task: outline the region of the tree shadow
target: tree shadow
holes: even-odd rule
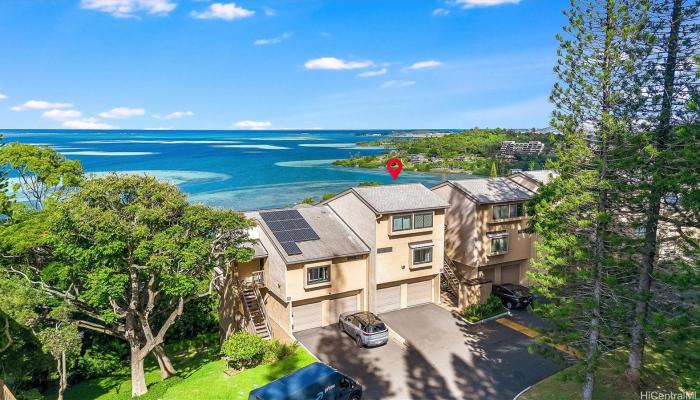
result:
[[[389,373],[396,366],[386,364],[378,357],[376,352],[385,352],[388,348],[359,348],[349,336],[341,332],[335,324],[314,331],[313,337],[309,337],[304,342],[319,359],[351,377],[363,386],[363,397],[369,399],[381,399],[395,395]]]
[[[442,399],[447,400],[456,400],[456,398],[452,395],[445,379],[428,361],[419,350],[409,345],[404,357],[406,361],[406,370],[409,393],[411,399],[422,400]]]

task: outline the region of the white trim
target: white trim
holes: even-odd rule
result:
[[[433,247],[434,245],[433,241],[431,240],[428,241],[420,242],[409,243],[409,248],[414,249],[429,247]]]

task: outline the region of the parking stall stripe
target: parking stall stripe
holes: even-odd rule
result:
[[[571,355],[575,357],[580,358],[580,353],[575,349],[563,344],[556,344],[552,343],[551,339],[545,336],[541,335],[536,331],[530,328],[509,319],[504,318],[500,318],[495,321],[500,324],[525,335],[532,338],[541,339],[544,343],[557,349],[558,350]]]

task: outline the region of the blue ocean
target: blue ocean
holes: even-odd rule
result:
[[[50,130],[0,130],[4,142],[19,142],[52,147],[69,158],[80,160],[86,171],[98,175],[114,171],[152,175],[162,180],[175,183],[188,195],[191,202],[207,204],[213,206],[246,210],[281,207],[295,204],[311,195],[317,199],[325,193],[336,193],[365,181],[376,181],[384,184],[417,182],[430,186],[449,178],[465,178],[460,175],[423,173],[404,171],[395,182],[385,169],[369,170],[365,169],[336,167],[331,164],[334,160],[349,157],[356,154],[370,155],[388,151],[382,148],[357,146],[357,142],[377,139],[389,135],[388,131],[147,131],[140,130],[108,131]],[[368,137],[363,134],[379,135]]]

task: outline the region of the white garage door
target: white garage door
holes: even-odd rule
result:
[[[501,268],[501,283],[508,283],[519,284],[520,270],[519,265],[515,265],[511,266],[505,266]]]
[[[330,323],[332,324],[337,322],[339,318],[340,314],[353,311],[357,311],[357,295],[353,295],[344,297],[330,300]]]
[[[399,309],[401,305],[401,288],[400,284],[395,286],[389,287],[377,290],[376,297],[376,313],[381,313]]]
[[[322,302],[318,302],[309,304],[297,306],[293,306],[292,310],[293,318],[293,331],[299,331],[319,327],[322,325]]]
[[[410,283],[407,286],[407,306],[412,306],[432,302],[432,280],[428,280],[420,282]]]

